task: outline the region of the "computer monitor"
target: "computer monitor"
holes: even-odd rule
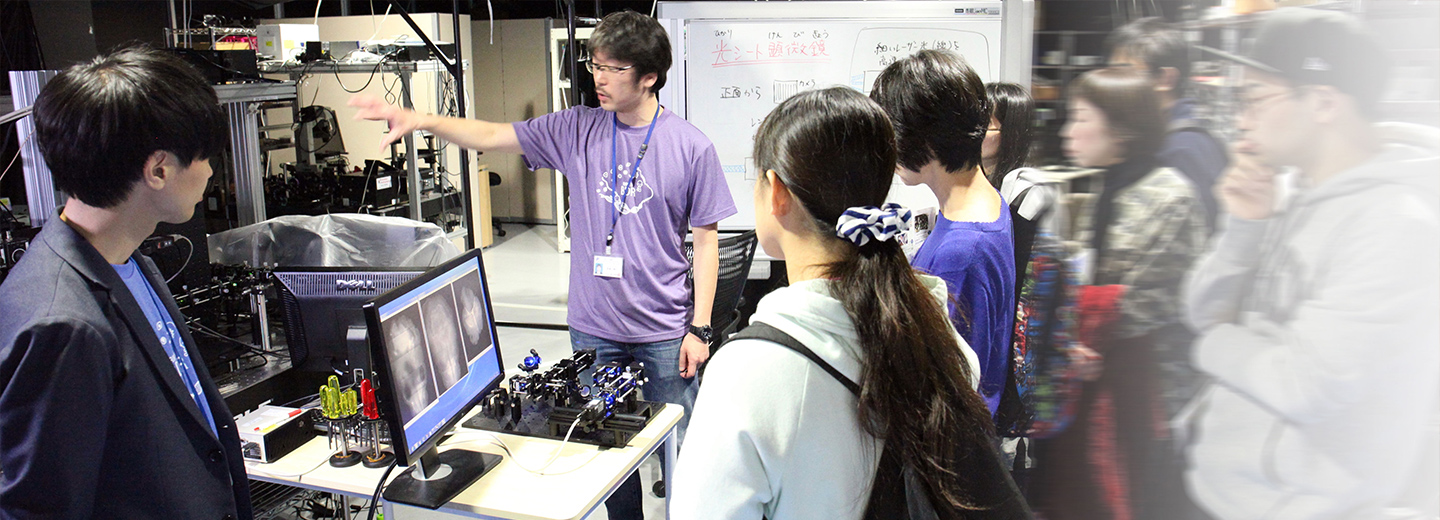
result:
[[[362,308],[364,304],[423,273],[424,269],[343,267],[294,267],[273,271],[281,304],[286,338],[292,365],[301,371],[324,372],[340,371],[347,374],[355,368],[369,370],[369,346],[365,340],[366,322]]]
[[[435,268],[364,305],[369,332],[378,405],[389,426],[392,446],[400,464],[413,466],[389,484],[384,494],[387,500],[438,509],[500,461],[499,456],[455,449],[439,453],[435,445],[482,397],[499,386],[503,377],[502,362],[479,248]]]

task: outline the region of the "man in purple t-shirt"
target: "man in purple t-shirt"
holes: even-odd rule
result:
[[[888,66],[877,79],[871,96],[888,112],[896,126],[899,149],[898,174],[907,185],[927,185],[936,196],[941,207],[936,226],[912,260],[913,267],[944,279],[949,292],[951,317],[958,331],[979,357],[981,369],[979,391],[992,415],[997,409],[1009,371],[1011,333],[1016,313],[1013,231],[1009,207],[981,170],[981,147],[990,119],[989,99],[981,79],[959,55],[940,51],[923,51]]]
[[[639,361],[645,364],[647,399],[682,404],[687,412],[681,423],[681,440],[697,390],[694,377],[709,353],[711,311],[718,269],[717,222],[737,212],[724,179],[715,146],[696,127],[660,106],[656,94],[664,84],[672,58],[667,33],[655,19],[630,11],[607,14],[588,41],[592,59],[586,65],[594,75],[600,109],[579,106],[526,121],[509,124],[419,114],[386,104],[374,97],[358,96],[351,101],[361,118],[387,121],[391,129],[381,144],[387,145],[416,130],[428,130],[467,149],[524,154],[531,168],[553,168],[564,173],[571,184],[571,262],[568,317],[573,348],[596,348],[598,363]],[[612,518],[640,518],[638,476],[632,476],[606,504]],[[683,246],[687,229],[694,234],[694,291],[686,287],[686,274],[690,267]]]

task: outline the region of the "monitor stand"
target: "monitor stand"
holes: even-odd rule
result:
[[[499,455],[456,449],[440,452],[433,446],[413,465],[389,483],[385,489],[383,496],[387,501],[435,509],[448,502],[490,470],[497,466],[502,459]]]

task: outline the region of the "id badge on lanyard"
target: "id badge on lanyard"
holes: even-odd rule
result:
[[[612,115],[612,192],[615,198],[611,202],[612,224],[605,241],[605,255],[594,255],[593,276],[618,279],[623,278],[624,257],[612,254],[612,246],[619,217],[616,207],[623,205],[636,178],[639,174],[639,168],[648,147],[654,128],[658,123],[658,117],[661,107],[657,105],[656,111],[652,119],[641,147],[624,191],[616,190],[619,173],[616,151],[616,142],[618,138],[618,115]]]
[[[596,255],[594,259],[593,274],[598,277],[614,278],[618,279],[623,277],[624,257],[605,255]]]

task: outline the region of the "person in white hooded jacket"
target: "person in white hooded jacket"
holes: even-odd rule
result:
[[[1211,516],[1222,519],[1437,518],[1440,505],[1440,293],[1440,138],[1406,131],[1404,125],[1369,123],[1385,76],[1380,49],[1352,17],[1332,12],[1285,8],[1266,16],[1248,57],[1224,56],[1246,65],[1235,164],[1218,183],[1217,194],[1226,212],[1212,252],[1194,268],[1185,295],[1190,323],[1200,332],[1191,360],[1213,383],[1191,404],[1188,484],[1191,497]],[[1285,197],[1275,174],[1283,167],[1294,168],[1292,193]]]
[[[672,484],[672,519],[859,519],[875,513],[871,486],[892,491],[894,482],[875,476],[886,460],[914,467],[941,518],[952,518],[959,508],[995,506],[997,511],[1028,511],[999,465],[989,413],[975,388],[980,369],[975,355],[955,331],[946,315],[944,282],[911,270],[894,236],[908,225],[909,211],[884,202],[895,166],[894,132],[880,106],[852,89],[836,88],[801,93],[780,104],[757,129],[755,157],[763,176],[755,185],[756,231],[765,253],[785,260],[790,284],[761,299],[750,327],[769,326],[792,337],[857,387],[855,394],[819,363],[774,342],[758,339],[733,340],[718,351],[708,367]],[[977,484],[965,478],[963,461],[990,459],[1000,480]],[[961,467],[960,475],[935,470]]]

